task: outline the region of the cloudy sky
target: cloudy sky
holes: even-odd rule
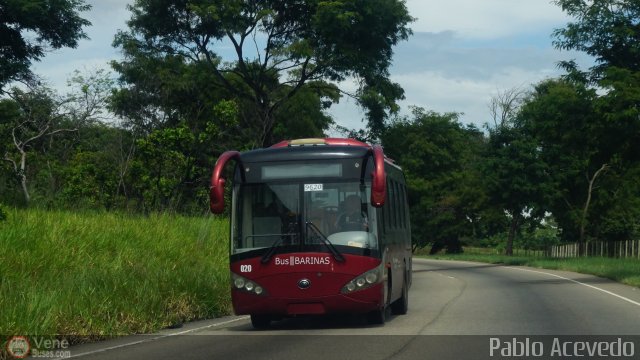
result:
[[[401,104],[405,113],[411,104],[439,112],[462,112],[461,122],[479,125],[489,121],[487,103],[498,92],[516,87],[525,88],[546,78],[561,74],[556,62],[575,58],[580,64],[589,65],[592,61],[583,54],[554,50],[551,35],[553,30],[564,26],[569,20],[559,7],[546,0],[406,0],[411,15],[418,20],[411,24],[414,33],[412,37],[396,47],[391,77],[404,88],[406,99]],[[84,15],[94,24],[86,30],[91,40],[83,40],[78,48],[60,50],[50,54],[33,68],[35,72],[43,76],[58,90],[63,91],[68,77],[76,69],[108,68],[108,62],[120,56],[117,50],[110,47],[116,30],[126,28],[125,21],[130,17],[125,5],[131,0],[88,0],[94,9]],[[330,111],[338,124],[352,128],[361,127],[363,114],[352,101],[344,99]]]

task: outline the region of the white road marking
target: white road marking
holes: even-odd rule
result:
[[[445,277],[451,279],[457,280],[456,278],[451,276],[442,274],[438,272],[434,272],[438,275],[442,277]]]
[[[243,316],[241,317],[213,324],[191,329],[169,334],[159,335],[141,340],[123,344],[96,350],[73,355],[66,358],[72,358],[85,356],[93,354],[100,353],[143,343],[153,341],[160,339],[188,333],[209,328],[216,327],[242,320],[249,319],[249,316]]]
[[[508,266],[504,266],[507,268],[524,271],[548,275],[582,285],[607,294],[615,297],[630,303],[637,306],[640,306],[640,302],[635,301],[607,290],[588,284],[575,280],[558,275],[546,272],[540,271]]]

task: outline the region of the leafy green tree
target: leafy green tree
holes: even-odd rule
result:
[[[21,190],[25,205],[31,201],[31,195],[28,183],[31,176],[38,174],[37,168],[30,172],[28,168],[29,159],[35,156],[45,157],[46,152],[58,155],[65,150],[63,146],[58,149],[58,140],[71,133],[76,133],[81,127],[98,120],[105,109],[107,97],[112,85],[106,72],[98,71],[90,76],[84,76],[77,73],[70,81],[73,91],[63,96],[43,85],[38,81],[28,83],[30,87],[26,90],[15,87],[6,93],[9,98],[2,100],[4,105],[0,111],[4,113],[0,118],[0,131],[4,133],[4,137],[2,158],[17,181]],[[55,161],[57,156],[53,156],[48,161]],[[46,165],[51,168],[51,162]]]
[[[600,188],[595,184],[604,177],[603,171],[612,161],[615,154],[612,150],[611,144],[602,132],[606,127],[603,117],[595,110],[597,93],[583,84],[559,80],[548,80],[537,85],[531,96],[523,107],[520,115],[527,132],[536,139],[541,158],[548,166],[549,179],[555,190],[551,193],[550,208],[561,229],[561,236],[566,241],[577,241],[582,244],[585,240],[584,229],[590,217],[597,217],[598,213],[589,215],[589,207]]]
[[[43,200],[54,201],[54,206],[63,206],[77,208],[99,208],[103,209],[124,208],[128,206],[127,201],[133,182],[129,174],[129,168],[134,159],[131,150],[133,140],[131,134],[127,130],[119,128],[111,124],[99,122],[92,122],[79,128],[74,138],[65,143],[58,143],[55,149],[50,150],[40,162],[50,164],[53,174],[49,175],[55,179],[57,184],[56,188],[52,189],[52,194]],[[41,172],[46,172],[50,166],[42,167]],[[63,151],[64,147],[68,147],[69,151]],[[45,183],[41,183],[39,187],[44,187]]]
[[[197,189],[207,189],[212,165],[218,155],[229,148],[247,149],[257,144],[250,136],[249,125],[245,120],[245,109],[239,101],[225,99],[224,91],[216,85],[217,81],[204,63],[187,63],[179,57],[165,57],[161,58],[139,53],[129,61],[113,64],[116,71],[120,73],[120,81],[128,85],[117,89],[111,98],[111,108],[115,114],[123,118],[123,125],[137,140],[134,147],[136,153],[132,158],[130,195],[137,199],[138,207],[147,209],[171,207],[175,210],[180,210],[199,196]],[[162,188],[146,180],[154,170],[147,168],[157,162],[142,160],[150,156],[158,160],[164,150],[169,156],[179,156],[190,161],[188,176],[180,168],[181,161],[167,162],[162,172],[175,172],[172,176],[175,182],[162,194],[154,194],[155,190]],[[152,154],[151,146],[162,145],[158,140],[159,134],[171,132],[179,128],[185,128],[191,134],[186,144],[177,148],[168,143],[168,149],[158,149],[157,153]],[[143,183],[153,187],[145,191]],[[147,144],[144,151],[139,151],[142,144]]]
[[[143,201],[145,209],[174,209],[180,206],[174,202],[180,200],[180,187],[184,185],[187,180],[191,178],[191,174],[194,170],[194,159],[187,150],[196,139],[185,124],[175,128],[168,128],[153,131],[148,137],[138,140],[137,144],[138,152],[137,160],[134,171],[138,177],[136,182],[137,190]]]
[[[573,218],[574,230],[567,231],[582,244],[588,236],[599,236],[605,239],[627,239],[636,232],[638,220],[633,220],[634,205],[637,201],[638,184],[626,177],[634,174],[640,160],[640,125],[638,109],[640,105],[640,19],[640,2],[629,0],[556,0],[557,4],[575,20],[565,27],[554,32],[556,39],[555,44],[558,48],[582,51],[595,58],[597,64],[586,71],[578,68],[575,62],[568,61],[561,64],[568,70],[567,78],[574,81],[574,94],[591,92],[582,103],[588,111],[569,105],[575,100],[575,96],[564,99],[567,108],[554,108],[551,118],[558,122],[576,119],[576,113],[583,117],[583,124],[574,128],[568,127],[564,130],[568,135],[558,139],[558,144],[564,144],[567,138],[573,138],[576,142],[575,149],[582,149],[581,155],[574,151],[574,181],[581,184],[575,187],[587,195],[582,207],[575,207],[575,203],[568,201],[572,209],[566,213],[568,218]],[[584,84],[600,88],[600,96]],[[559,221],[560,226],[567,225],[568,221]],[[563,226],[563,237],[568,229]],[[556,104],[562,103],[562,99],[556,99]],[[563,86],[555,84],[556,90]],[[559,188],[566,189],[566,183]],[[555,216],[564,216],[556,212]]]
[[[520,107],[524,99],[524,92],[517,89],[511,89],[497,94],[492,100],[489,107],[493,121],[493,125],[486,124],[489,135],[482,162],[483,185],[486,190],[489,205],[509,215],[508,233],[505,250],[506,255],[512,255],[514,240],[526,219],[535,224],[544,217],[545,210],[543,198],[549,190],[547,185],[548,173],[548,168],[542,158],[536,140],[527,134],[518,118]]]
[[[596,65],[591,68],[588,73],[581,73],[574,61],[568,61],[561,63],[570,73],[593,81],[597,81],[605,77],[609,68],[625,69],[635,72],[640,71],[640,3],[635,0],[555,0],[556,4],[571,17],[576,21],[568,23],[564,28],[554,30],[555,46],[562,49],[582,51],[596,59]]]
[[[640,123],[639,119],[640,97],[640,2],[632,0],[600,0],[596,1],[574,0],[557,0],[556,3],[575,20],[565,27],[554,32],[556,39],[555,44],[557,48],[582,51],[595,58],[597,64],[586,72],[582,72],[573,61],[563,63],[570,72],[568,76],[575,79],[585,79],[603,90],[597,98],[596,110],[602,119],[599,123],[603,146],[617,149],[607,149],[612,153],[619,153],[625,160],[640,161]]]
[[[24,81],[33,78],[29,68],[33,60],[39,61],[48,49],[58,49],[64,47],[76,48],[79,40],[87,37],[82,28],[91,24],[80,16],[80,13],[88,10],[92,7],[84,3],[84,0],[59,0],[55,1],[35,0],[0,0],[0,93],[6,84],[12,81]]]
[[[411,34],[407,25],[411,20],[403,0],[290,1],[184,0],[137,0],[130,8],[132,16],[128,23],[130,31],[118,33],[113,45],[122,48],[125,54],[124,64],[142,56],[159,59],[176,58],[186,64],[204,66],[216,81],[211,83],[224,89],[228,94],[228,99],[236,99],[242,107],[247,103],[254,112],[245,131],[251,130],[262,147],[273,142],[278,110],[309,83],[315,83],[314,88],[321,87],[333,92],[336,87],[332,82],[355,78],[360,85],[357,95],[372,113],[370,118],[380,122],[380,109],[396,111],[395,101],[403,96],[401,88],[389,80],[388,68],[391,62],[392,48],[397,42],[405,39]],[[233,59],[226,59],[222,49],[229,45],[234,51]],[[318,96],[324,96],[325,91],[319,91]]]
[[[282,105],[275,113],[276,119],[273,134],[273,139],[292,139],[297,138],[320,137],[324,137],[324,131],[333,123],[333,119],[325,111],[330,105],[331,101],[338,101],[339,97],[339,93],[336,89],[328,88],[321,88],[323,92],[323,96],[318,96],[317,92],[319,89],[312,89],[313,84],[309,84],[309,86],[305,86],[294,95],[291,100]],[[331,100],[323,101],[322,98]]]
[[[27,161],[29,152],[37,143],[50,136],[67,131],[76,131],[78,128],[67,128],[64,123],[64,116],[61,112],[61,106],[50,89],[43,87],[37,87],[29,91],[24,91],[14,87],[9,95],[14,105],[14,116],[3,120],[12,122],[3,124],[3,127],[9,128],[11,147],[4,152],[3,160],[9,163],[14,174],[19,181],[25,204],[28,204],[31,198],[28,185]]]
[[[640,234],[640,185],[637,180],[640,175],[640,164],[623,164],[618,161],[613,161],[605,174],[598,182],[597,196],[590,209],[590,214],[598,216],[589,216],[587,234],[594,238],[605,241],[621,241],[638,238]]]
[[[412,119],[401,119],[390,124],[381,138],[386,153],[404,169],[409,189],[409,202],[411,210],[412,234],[414,246],[421,247],[432,244],[431,252],[435,253],[444,248],[450,253],[462,252],[461,238],[472,235],[478,219],[484,197],[482,193],[477,170],[475,164],[483,142],[481,132],[473,127],[465,128],[458,122],[458,115],[454,113],[442,114],[426,111],[420,108],[414,108]]]
[[[534,139],[529,137],[518,127],[503,126],[503,127],[489,129],[489,139],[483,166],[483,177],[489,203],[507,213],[510,218],[507,241],[505,251],[506,255],[512,255],[515,236],[519,233],[521,227],[527,218],[534,222],[543,218],[545,211],[543,198],[548,190],[547,186],[548,170],[546,164],[542,159]]]

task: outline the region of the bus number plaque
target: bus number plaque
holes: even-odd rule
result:
[[[305,192],[314,191],[323,191],[323,184],[304,184],[304,190]]]

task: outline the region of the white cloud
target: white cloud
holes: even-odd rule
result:
[[[470,42],[457,36],[451,32],[439,33],[415,33],[413,37],[396,48],[393,67],[391,69],[391,79],[401,85],[405,91],[406,99],[400,102],[403,114],[409,114],[409,106],[414,105],[442,113],[451,112],[465,113],[460,118],[463,123],[472,123],[479,127],[490,120],[487,105],[492,97],[501,91],[514,88],[526,88],[547,78],[559,76],[562,72],[557,66],[558,61],[574,58],[585,67],[590,66],[592,60],[583,54],[572,52],[561,52],[553,49],[549,40],[526,36],[521,37],[515,42],[498,39],[494,41]],[[362,118],[363,112],[347,108],[356,104],[351,104],[335,106],[331,112],[335,120],[341,125],[353,128],[363,127]]]
[[[545,79],[545,72],[529,71],[525,69],[512,67],[496,72],[486,79],[476,79],[461,77],[450,77],[435,71],[394,76],[393,80],[402,84],[406,93],[406,99],[402,103],[405,110],[411,105],[419,106],[424,108],[442,113],[449,112],[465,113],[461,117],[461,122],[474,124],[479,127],[490,120],[487,106],[491,98],[500,91],[512,88],[519,88],[528,89],[532,83]]]
[[[407,0],[407,7],[411,15],[418,19],[411,26],[416,32],[439,32],[451,30],[466,38],[472,38],[481,39],[503,37],[530,32],[540,26],[553,27],[566,21],[566,16],[557,5],[552,4],[550,0]]]

